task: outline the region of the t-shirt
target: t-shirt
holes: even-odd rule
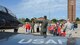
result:
[[[66,24],[65,22],[64,28],[66,28],[66,30],[71,30],[72,26],[73,25],[69,22],[67,22]]]
[[[26,24],[26,29],[30,30],[31,26],[30,24]]]

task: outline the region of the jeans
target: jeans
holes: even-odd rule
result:
[[[26,29],[26,32],[28,33],[32,32],[28,29]]]

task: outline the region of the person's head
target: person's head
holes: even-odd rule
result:
[[[67,22],[68,22],[72,23],[69,18],[68,20],[67,18]]]
[[[44,16],[45,21],[47,18],[47,16]]]
[[[71,20],[67,19],[67,23],[68,22]]]
[[[29,24],[29,22],[26,22],[26,24]]]

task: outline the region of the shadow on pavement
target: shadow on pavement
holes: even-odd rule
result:
[[[5,40],[3,39],[7,40],[12,36],[19,34],[20,33],[8,32],[0,32],[0,40]]]

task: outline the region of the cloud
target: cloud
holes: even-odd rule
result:
[[[20,17],[25,17],[26,18],[27,17],[27,18],[32,18],[32,17],[41,17],[41,16],[47,15],[49,18],[54,18],[55,16],[56,18],[67,18],[66,16],[67,16],[67,2],[68,2],[68,0],[18,0],[16,1],[16,0],[14,0],[14,2],[13,1],[10,1],[10,3],[8,4],[5,3],[5,1],[1,2],[2,3],[2,5],[4,5],[9,8],[8,9],[12,10],[16,14],[16,16],[20,18]],[[76,3],[77,5],[76,5],[77,7],[76,8],[77,8],[77,15],[79,15],[79,12],[80,12],[80,0],[76,0]],[[6,1],[9,2],[9,0]],[[63,15],[64,17],[62,17]],[[4,3],[3,3],[4,2]],[[16,3],[15,2],[16,2]],[[15,4],[14,4],[15,3]]]
[[[76,0],[77,11],[78,10],[80,10],[80,0]]]
[[[31,17],[27,15],[35,16],[39,17],[43,15],[47,15],[50,16],[47,14],[51,13],[52,14],[51,17],[53,14],[53,13],[61,11],[67,11],[67,0],[66,1],[64,0],[23,0],[17,5],[18,7],[17,11],[18,10],[19,10],[18,13],[20,14],[24,13],[23,14],[28,16],[26,17]]]
[[[53,9],[58,8],[63,8],[63,10],[66,6],[66,4],[67,2],[63,0],[56,0],[58,1],[54,0],[22,0],[22,1],[19,5],[20,10],[25,10],[25,11],[29,9],[36,10],[41,10],[42,9],[47,10],[51,8]],[[66,2],[66,3],[65,4],[65,2]]]

